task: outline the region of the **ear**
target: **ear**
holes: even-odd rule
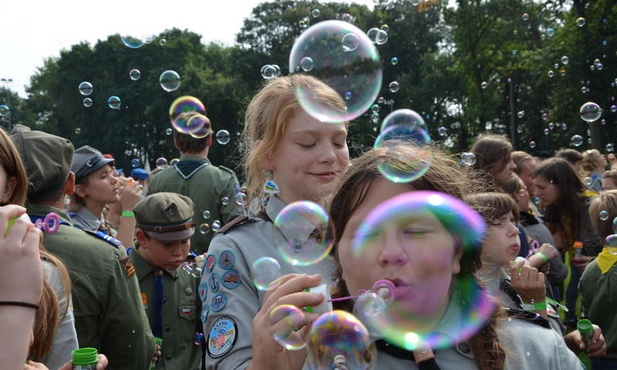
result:
[[[262,160],[261,164],[262,170],[267,171],[272,171],[274,168],[273,160],[272,156],[273,157],[271,153],[268,153],[266,157]],[[254,148],[254,150],[258,148],[262,144],[262,140],[257,140],[254,144],[253,150]]]
[[[87,192],[85,188],[82,184],[76,184],[74,187],[74,193],[80,197],[85,199]]]
[[[452,274],[455,275],[459,274],[461,270],[461,267],[460,262],[462,258],[464,252],[464,248],[460,240],[456,239],[455,240],[455,250],[452,263]]]
[[[73,195],[75,192],[76,187],[75,182],[75,176],[73,172],[69,172],[69,174],[65,183],[64,187],[64,191],[66,195]]]
[[[137,228],[135,232],[136,239],[138,240],[139,244],[139,248],[142,249],[142,248],[146,250],[149,248],[148,241],[149,241],[144,231],[138,228]]]
[[[3,189],[1,201],[3,204],[7,203],[12,196],[14,192],[17,182],[16,176],[12,176],[8,178],[7,177],[7,181],[4,189]]]

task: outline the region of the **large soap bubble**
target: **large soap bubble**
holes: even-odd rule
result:
[[[352,120],[366,112],[376,99],[382,85],[382,67],[380,58],[376,48],[367,35],[355,26],[347,22],[335,20],[331,20],[317,23],[302,33],[293,46],[289,59],[290,73],[308,73],[320,79],[337,92],[344,99],[347,109],[343,111],[334,108],[326,102],[317,100],[311,91],[300,86],[295,89],[296,96],[300,104],[308,114],[323,122],[338,123]]]

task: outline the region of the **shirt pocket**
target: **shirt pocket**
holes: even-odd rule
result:
[[[194,321],[196,316],[196,305],[182,305],[178,307],[178,313],[180,317],[188,321]]]

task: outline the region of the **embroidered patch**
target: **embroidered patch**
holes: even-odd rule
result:
[[[234,270],[229,270],[223,275],[222,280],[222,284],[228,289],[233,289],[237,288],[240,284],[240,280],[238,271]]]
[[[218,294],[214,296],[213,297],[210,304],[212,311],[216,312],[220,312],[226,305],[228,301],[228,299],[226,295],[222,294]]]
[[[207,351],[209,356],[214,359],[219,358],[229,353],[235,344],[238,334],[237,329],[237,325],[234,320],[228,317],[221,317],[214,322],[211,327],[208,336],[208,344]]]
[[[203,323],[205,324],[207,320],[209,312],[210,312],[210,306],[206,304],[204,304],[202,309],[200,318],[202,322]]]
[[[183,318],[193,321],[195,318],[195,306],[180,306],[179,309],[179,315]]]
[[[219,289],[221,282],[221,280],[219,276],[215,273],[211,273],[208,279],[208,283],[209,287],[212,292],[217,292]]]
[[[224,250],[221,254],[219,258],[219,263],[222,269],[228,270],[231,269],[234,265],[235,261],[235,257],[234,253],[228,250]]]
[[[136,271],[129,258],[130,257],[126,257],[124,258],[119,260],[120,263],[125,272],[126,278],[130,278],[134,276],[136,272]]]
[[[213,269],[216,263],[216,257],[212,254],[208,254],[205,259],[204,264],[202,270],[204,271],[211,272]]]
[[[146,311],[148,310],[148,299],[146,293],[143,293],[142,291],[141,296],[143,306]]]
[[[201,282],[198,288],[198,292],[201,300],[203,301],[206,299],[208,290],[208,284],[205,282]]]

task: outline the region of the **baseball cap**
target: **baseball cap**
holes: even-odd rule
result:
[[[76,179],[82,178],[96,171],[106,165],[114,161],[114,158],[105,158],[100,151],[89,146],[85,145],[75,150],[71,169],[75,174]]]
[[[149,177],[149,173],[145,170],[141,168],[135,168],[131,170],[131,177],[138,180],[145,180]]]
[[[133,210],[135,215],[137,226],[149,236],[158,240],[169,241],[182,240],[191,237],[194,233],[194,223],[192,219],[194,212],[194,204],[192,200],[186,196],[180,194],[168,192],[160,192],[148,196],[139,202]]]

